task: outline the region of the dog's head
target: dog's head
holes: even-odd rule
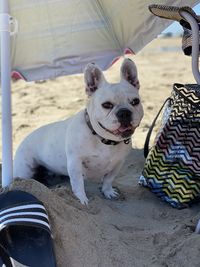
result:
[[[130,137],[134,132],[137,126],[138,127],[143,116],[143,107],[142,107],[139,95],[139,84],[136,67],[133,61],[129,59],[125,59],[121,67],[121,80],[119,83],[111,84],[106,81],[102,72],[95,64],[87,64],[84,74],[86,88],[86,92],[89,97],[87,109],[93,129],[102,137],[116,141],[121,141]]]

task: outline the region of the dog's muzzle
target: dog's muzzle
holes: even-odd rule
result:
[[[133,133],[133,129],[131,125],[132,117],[132,113],[129,109],[125,108],[122,108],[117,111],[116,116],[121,125],[119,129],[118,130],[123,138],[130,137]]]

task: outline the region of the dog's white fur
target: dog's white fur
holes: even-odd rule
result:
[[[127,139],[120,134],[118,129],[121,129],[121,124],[116,115],[119,110],[123,108],[128,109],[132,113],[131,125],[133,134],[135,128],[139,125],[143,115],[143,109],[141,103],[134,106],[131,103],[132,99],[139,98],[138,88],[139,89],[136,66],[132,61],[125,59],[121,68],[121,83],[111,84],[106,81],[101,70],[95,64],[88,64],[84,72],[86,87],[86,91],[89,97],[87,109],[91,124],[97,135],[94,135],[86,122],[85,115],[85,111],[83,110],[66,120],[46,125],[36,130],[27,137],[26,137],[17,150],[14,161],[14,177],[29,178],[33,176],[35,169],[39,164],[56,173],[64,175],[69,175],[72,189],[73,192],[83,205],[89,203],[84,188],[84,178],[94,178],[98,177],[103,179],[102,191],[106,198],[111,198],[116,197],[118,193],[113,189],[112,184],[122,165],[126,156],[130,152],[131,144],[126,144],[122,141]],[[121,143],[115,145],[107,145],[102,143],[100,137],[107,139],[116,141]],[[112,102],[113,108],[108,109],[101,106],[106,102]],[[103,129],[100,124],[104,127]]]

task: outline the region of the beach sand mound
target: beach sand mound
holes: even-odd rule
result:
[[[87,181],[86,186],[86,191],[90,200],[88,206],[82,206],[73,195],[70,188],[69,182],[63,185],[50,189],[35,180],[15,180],[10,187],[11,190],[18,189],[31,193],[44,203],[48,211],[54,239],[55,249],[58,267],[98,267],[123,267],[140,267],[144,266],[149,267],[172,266],[177,267],[200,266],[199,254],[200,250],[200,236],[194,233],[194,229],[197,221],[200,217],[200,213],[196,206],[191,209],[179,210],[172,209],[168,204],[162,202],[146,189],[138,186],[136,177],[138,176],[144,161],[141,150],[133,150],[130,154],[115,184],[121,192],[121,197],[117,200],[106,200],[101,194],[99,189],[100,183],[92,181]]]

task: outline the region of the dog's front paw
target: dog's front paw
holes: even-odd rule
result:
[[[118,198],[119,194],[116,189],[115,189],[111,187],[108,189],[109,188],[105,189],[102,188],[102,192],[103,194],[107,199]]]
[[[88,205],[88,201],[89,201],[86,195],[86,194],[81,193],[77,193],[75,194],[78,199],[80,200],[81,204],[86,205]]]

